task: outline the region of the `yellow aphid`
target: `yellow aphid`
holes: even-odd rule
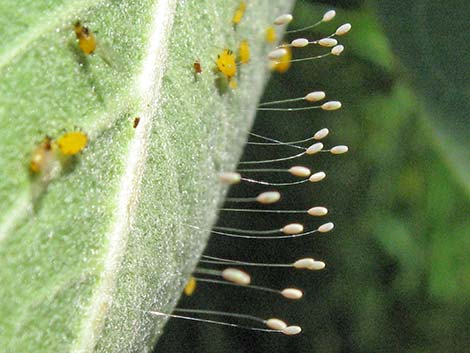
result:
[[[191,276],[188,281],[184,289],[184,294],[188,296],[191,296],[194,292],[196,288],[197,282],[196,284],[196,279],[192,276]]]
[[[236,59],[235,55],[232,51],[228,49],[224,49],[221,54],[220,53],[217,57],[216,64],[219,71],[229,80],[236,75],[237,69],[236,63]]]
[[[289,46],[285,46],[282,48],[286,50],[286,54],[284,55],[280,58],[274,61],[274,63],[271,68],[273,68],[271,69],[280,73],[284,73],[289,69],[291,65],[292,53],[291,49]]]
[[[44,171],[45,167],[51,159],[52,155],[52,141],[50,137],[46,136],[43,140],[34,150],[31,156],[29,168],[32,173],[38,174]]]
[[[240,1],[240,3],[234,14],[233,18],[232,19],[232,23],[235,25],[237,25],[242,19],[246,9],[246,1]]]
[[[276,32],[274,28],[275,27],[270,26],[266,29],[265,34],[265,38],[266,42],[272,44],[276,42],[277,38]]]
[[[94,34],[86,27],[82,26],[80,22],[78,20],[74,25],[74,30],[77,38],[79,42],[79,46],[81,50],[82,50],[84,54],[89,55],[93,53],[96,49],[96,39]]]
[[[71,131],[73,132],[68,132],[64,134],[57,139],[57,145],[61,153],[65,155],[74,155],[82,151],[86,146],[88,142],[88,138],[86,134],[80,131]]]
[[[247,40],[244,40],[240,42],[239,49],[239,59],[240,63],[245,64],[246,64],[249,62],[250,58],[250,48],[249,44]]]

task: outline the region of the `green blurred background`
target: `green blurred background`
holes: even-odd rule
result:
[[[294,140],[307,137],[321,127],[329,127],[331,134],[326,141],[327,146],[346,143],[350,148],[350,154],[338,156],[325,155],[296,162],[327,173],[327,179],[320,184],[286,188],[279,208],[300,209],[323,204],[331,210],[328,219],[336,222],[334,232],[304,239],[269,241],[247,241],[213,238],[205,254],[258,262],[289,262],[300,257],[311,256],[325,261],[328,267],[322,272],[306,273],[283,269],[259,269],[251,271],[256,284],[280,288],[296,286],[305,290],[305,299],[292,303],[284,299],[247,290],[200,284],[194,296],[183,299],[178,306],[247,313],[263,317],[279,316],[291,323],[301,325],[304,331],[300,337],[289,337],[171,320],[154,352],[468,352],[470,345],[470,266],[469,137],[469,52],[464,27],[468,23],[469,5],[455,0],[447,2],[404,1],[359,1],[315,2],[299,1],[295,9],[293,28],[311,24],[332,6],[339,12],[334,22],[302,35],[317,39],[331,32],[342,22],[351,22],[354,30],[340,41],[347,47],[342,57],[295,64],[285,75],[274,74],[263,100],[301,96],[313,90],[325,90],[330,98],[342,100],[344,108],[337,112],[310,111],[303,113],[260,113],[253,128],[255,132],[283,140]],[[265,229],[278,226],[298,220],[313,228],[324,222],[300,217],[252,217],[221,214],[220,225]],[[293,152],[283,147],[265,148],[251,146],[246,148],[244,159],[248,160],[282,156]],[[231,195],[252,195],[265,189],[254,186],[233,187]],[[299,57],[319,53],[318,49],[313,48],[294,53]]]

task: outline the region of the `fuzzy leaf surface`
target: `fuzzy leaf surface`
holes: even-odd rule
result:
[[[149,350],[162,328],[165,320],[147,315],[146,310],[171,311],[205,244],[226,190],[218,183],[217,172],[235,168],[267,77],[265,55],[271,49],[264,41],[264,30],[276,16],[288,10],[292,2],[274,1],[250,2],[244,18],[235,30],[230,21],[238,1],[213,0],[201,1],[150,0],[136,1],[7,1],[2,2],[0,17],[0,135],[0,352],[132,352]],[[31,177],[28,168],[31,153],[46,135],[56,138],[64,132],[78,129],[86,133],[90,140],[87,147],[46,184]],[[222,48],[236,49],[242,39],[249,39],[252,52],[251,62],[239,68],[238,89],[222,91],[216,83],[215,60]],[[96,34],[98,42],[95,54],[85,57],[78,48],[72,25],[78,19]],[[193,71],[193,62],[200,61],[204,72],[196,78]],[[194,231],[187,224],[199,226],[205,231]],[[132,125],[138,115],[140,122],[135,130]]]

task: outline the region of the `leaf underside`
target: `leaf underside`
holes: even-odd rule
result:
[[[275,16],[288,10],[292,2],[278,1],[250,2],[244,19],[235,30],[229,21],[239,1],[214,0],[182,2],[171,0],[127,2],[101,1],[8,1],[2,3],[0,51],[0,121],[1,125],[0,172],[0,352],[92,352],[120,352],[143,351],[152,345],[166,321],[149,315],[144,310],[171,311],[204,246],[225,191],[218,183],[217,171],[233,169],[240,154],[268,73],[264,58],[270,47],[264,43],[264,30]],[[46,134],[55,138],[65,131],[76,130],[85,131],[90,138],[89,146],[47,185],[29,176],[29,155]],[[249,39],[252,52],[252,61],[239,69],[238,89],[222,93],[215,83],[217,76],[213,71],[216,55],[224,48],[236,49],[241,39]],[[96,33],[98,45],[95,55],[85,57],[78,49],[72,25],[78,19]],[[204,71],[195,79],[192,65],[198,59]],[[142,118],[138,128],[131,127],[135,116]],[[199,226],[206,231],[193,231],[187,224]]]

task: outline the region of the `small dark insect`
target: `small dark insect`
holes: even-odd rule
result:
[[[199,61],[195,61],[193,65],[195,73],[198,74],[202,73],[202,69],[201,65]]]
[[[137,128],[138,125],[140,121],[140,117],[137,117],[134,119],[133,126],[134,129]]]

